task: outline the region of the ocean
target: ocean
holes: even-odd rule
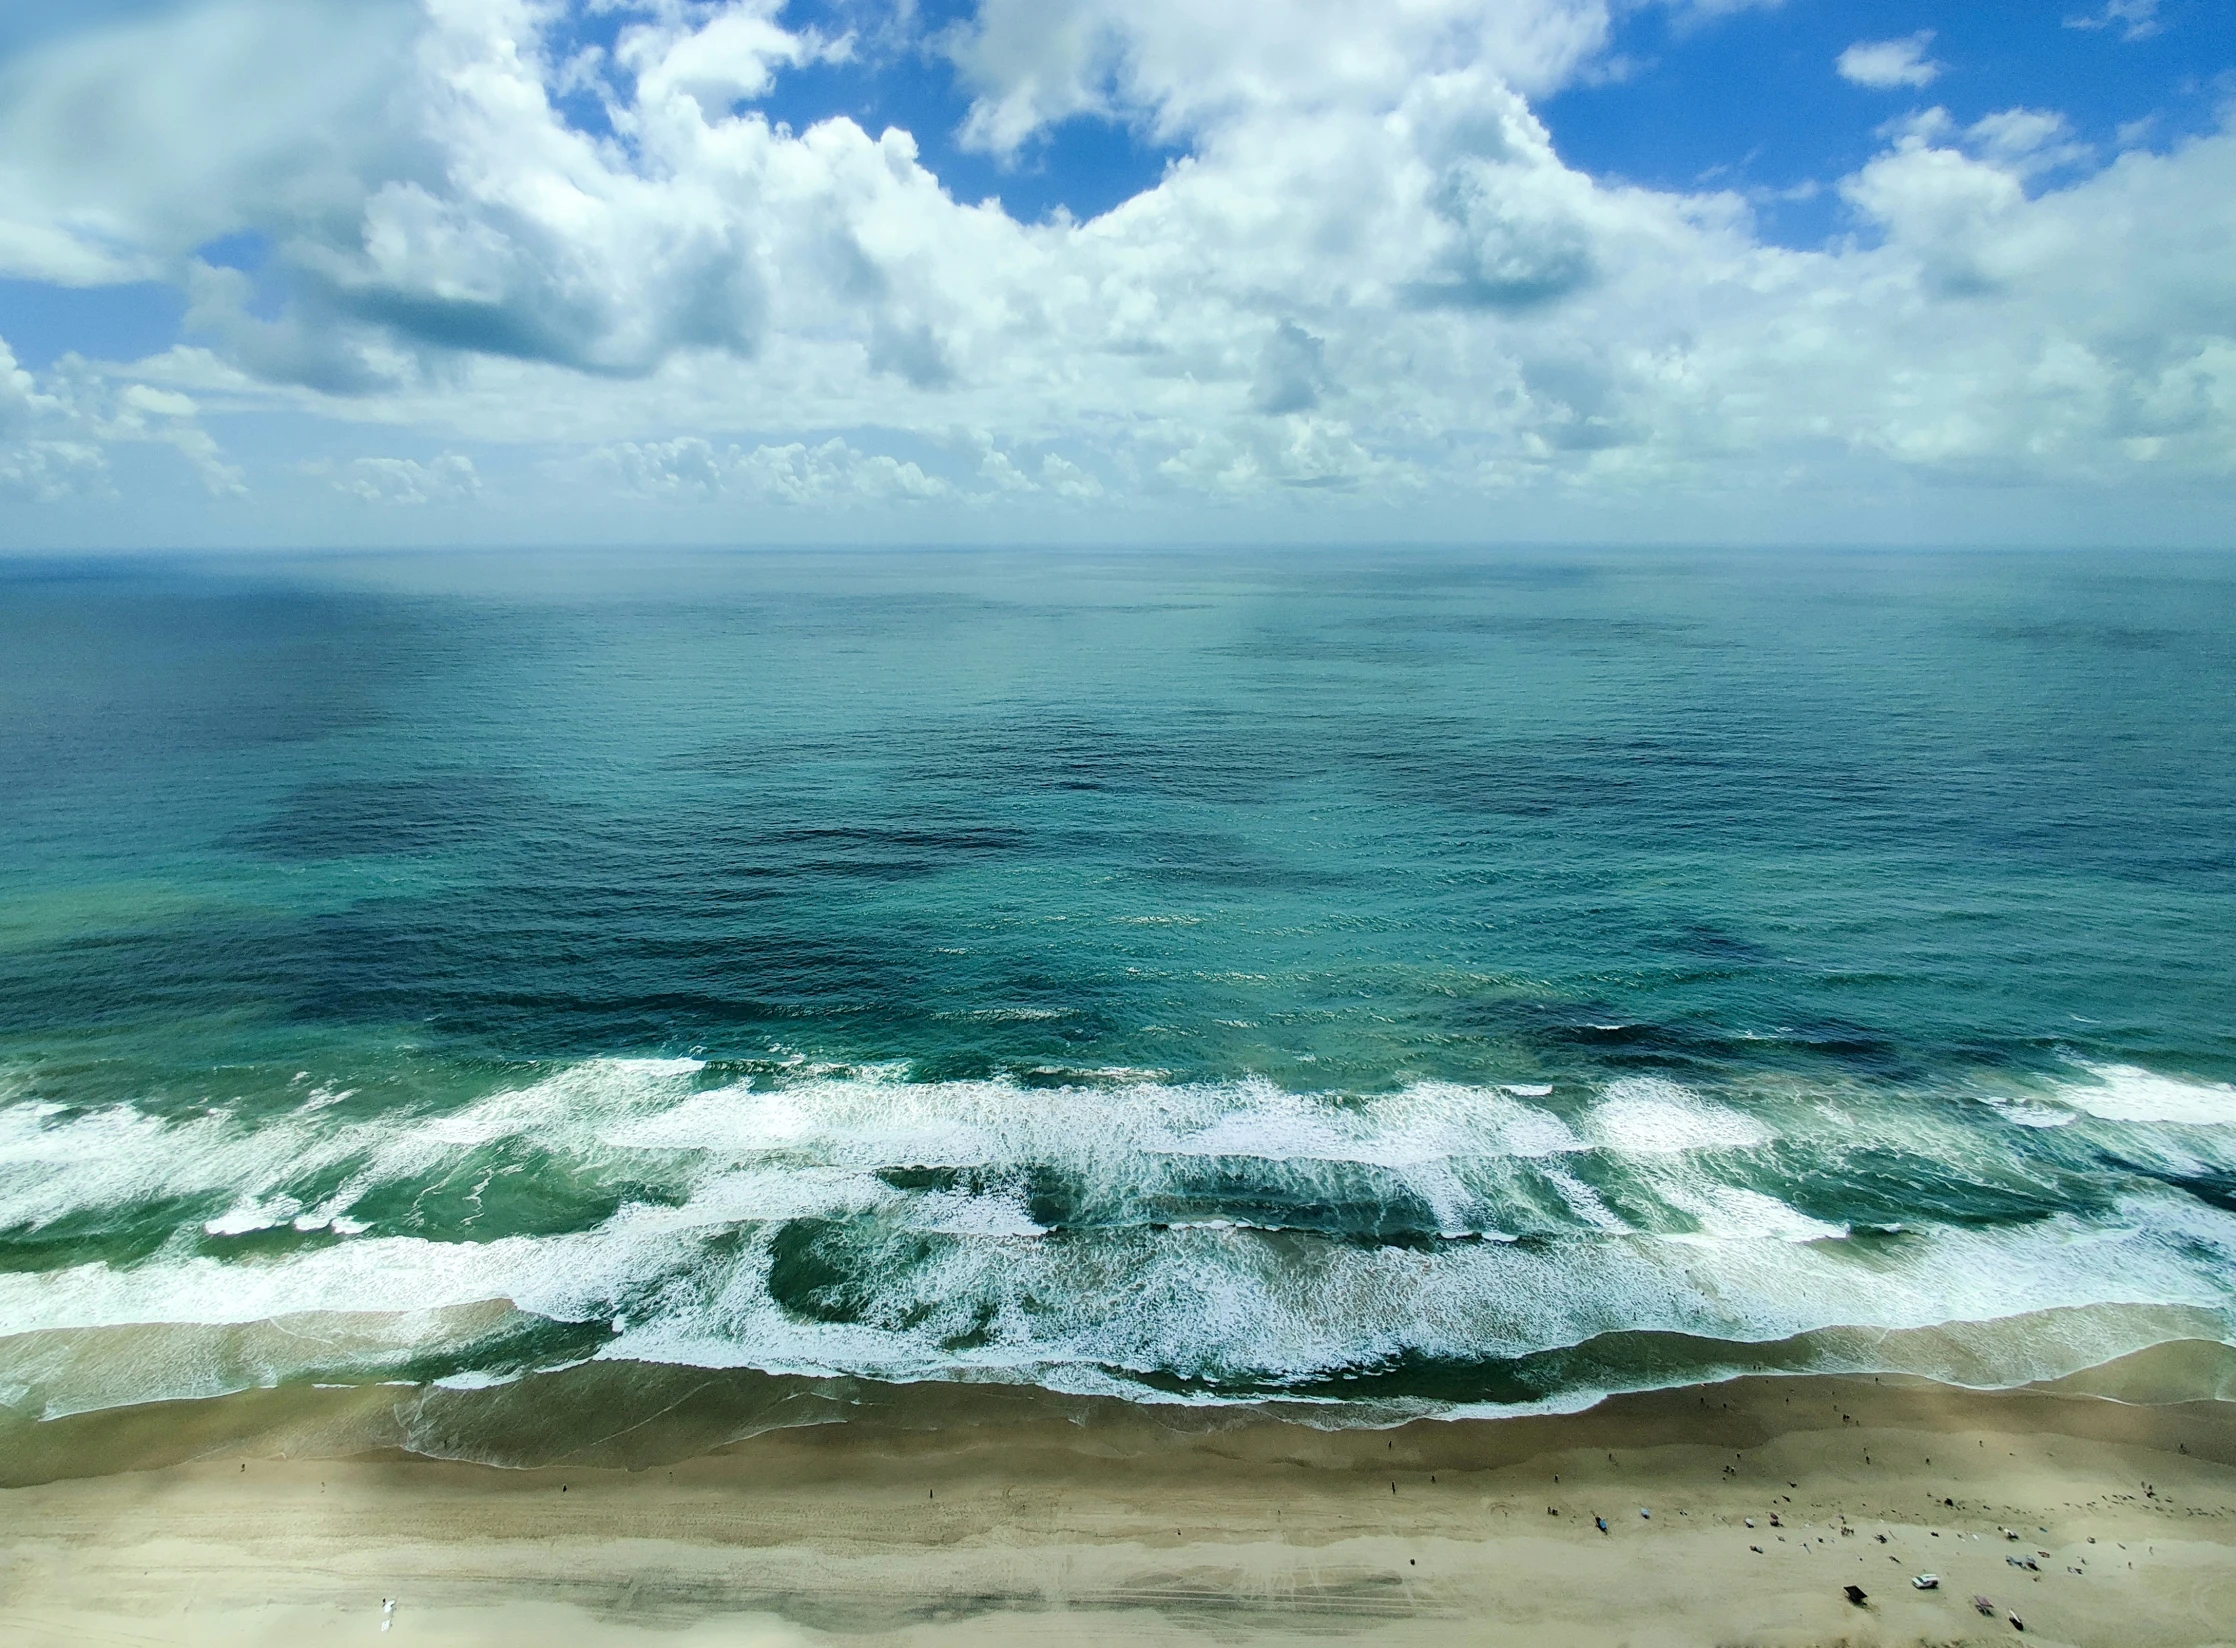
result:
[[[471,1393],[589,1368],[612,1390],[705,1369],[854,1385],[951,1380],[1195,1407],[1269,1406],[1328,1425],[1579,1408],[1607,1394],[1766,1372],[1904,1372],[1984,1387],[2058,1376],[2161,1342],[2236,1336],[2236,563],[2211,555],[1262,550],[389,555],[0,561],[0,1406],[19,1423],[272,1386]]]

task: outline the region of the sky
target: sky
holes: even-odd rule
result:
[[[27,0],[0,10],[0,549],[590,543],[1535,541],[2236,546],[2236,5],[2211,0],[401,0]]]

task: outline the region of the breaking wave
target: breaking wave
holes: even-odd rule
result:
[[[487,1381],[592,1358],[892,1380],[987,1379],[1159,1401],[1294,1401],[1365,1411],[1464,1412],[1581,1405],[1608,1390],[1778,1365],[1783,1344],[1854,1369],[1911,1365],[1918,1334],[1969,1334],[1966,1367],[2033,1379],[2175,1336],[2227,1337],[2236,1242],[2236,1148],[2212,1129],[2229,1090],[2107,1067],[2028,1101],[2070,1118],[2060,1129],[1949,1094],[1708,1092],[1655,1076],[1584,1085],[1418,1083],[1382,1094],[1299,1094],[1258,1080],[1184,1085],[1131,1076],[1032,1089],[1002,1081],[915,1082],[895,1068],[743,1074],[688,1059],[593,1059],[443,1109],[358,1111],[344,1089],[304,1086],[290,1105],[161,1116],[128,1104],[81,1111],[19,1099],[0,1115],[0,1396],[35,1414],[297,1378]]]

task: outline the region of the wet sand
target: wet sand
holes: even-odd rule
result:
[[[9,1434],[0,1510],[0,1641],[46,1644],[797,1644],[860,1640],[913,1644],[1360,1642],[1398,1644],[1960,1644],[2023,1641],[2163,1647],[2236,1642],[2236,1402],[2167,1398],[2225,1384],[2225,1351],[2174,1345],[2056,1385],[1983,1395],[1910,1379],[1768,1378],[1614,1399],[1583,1415],[1332,1431],[1259,1415],[1158,1409],[957,1387],[887,1389],[844,1421],[766,1429],[708,1452],[508,1469],[379,1451],[320,1458],[381,1391],[280,1391],[57,1422]]]

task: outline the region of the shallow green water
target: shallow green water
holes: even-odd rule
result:
[[[586,1357],[908,1378],[995,1378],[1168,1401],[1293,1396],[1373,1411],[1531,1405],[1747,1367],[1916,1365],[1975,1382],[2033,1377],[2183,1333],[2228,1338],[2236,1232],[2236,568],[2208,557],[826,554],[0,565],[0,1334],[0,1396],[28,1414],[295,1378],[484,1380]],[[275,1337],[255,1324],[364,1312],[349,1330]]]

